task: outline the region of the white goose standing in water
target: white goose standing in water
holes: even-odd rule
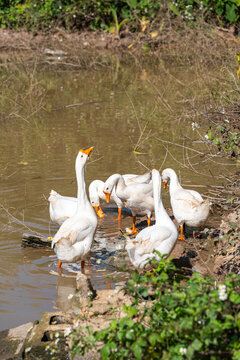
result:
[[[76,159],[75,166],[78,190],[77,199],[77,208],[76,213],[65,221],[63,223],[53,238],[52,245],[59,261],[58,265],[60,275],[62,271],[61,268],[62,262],[75,262],[81,259],[81,269],[84,274],[85,259],[90,251],[90,250],[97,226],[97,216],[87,197],[84,176],[84,170],[85,166],[93,147],[86,150],[80,149]]]
[[[170,218],[165,209],[162,203],[161,196],[161,178],[159,172],[155,169],[152,170],[153,193],[154,205],[155,217],[156,221],[155,224],[149,227],[145,228],[137,235],[135,239],[128,238],[126,247],[130,260],[134,266],[142,269],[151,258],[155,257],[159,259],[158,255],[153,253],[154,250],[160,251],[161,255],[166,255],[170,254],[176,242],[178,235],[177,229],[173,222]]]
[[[122,202],[125,207],[131,210],[133,218],[133,226],[132,231],[128,234],[134,234],[138,232],[135,226],[136,220],[136,215],[139,214],[143,215],[147,215],[148,226],[150,225],[151,217],[154,210],[153,195],[152,197],[153,191],[152,182],[146,183],[135,183],[126,184],[122,175],[118,174],[113,174],[105,182],[103,191],[106,197],[106,201],[109,202],[112,192],[115,186],[115,191],[117,196]]]
[[[49,212],[51,221],[60,225],[68,218],[74,215],[76,211],[77,207],[77,198],[73,197],[63,196],[51,189],[50,195],[48,199],[49,203]],[[100,200],[106,201],[105,195],[103,192],[104,182],[100,180],[93,180],[89,186],[89,195],[90,201],[97,214],[102,219],[105,215],[101,207]],[[126,184],[135,183],[149,183],[151,179],[151,171],[142,175],[128,174],[123,175],[124,180]],[[117,218],[120,222],[121,218],[121,213],[123,205],[122,201],[117,196],[114,188],[109,201],[116,204],[118,208],[118,216]]]
[[[100,180],[95,180],[90,184],[89,189],[89,195],[92,206],[94,207],[97,213],[100,217],[106,216],[105,215],[101,209],[100,200],[100,199],[106,201],[106,199],[104,191],[104,182]],[[149,183],[151,180],[151,172],[148,172],[142,175],[130,174],[126,174],[122,175],[123,178],[126,185],[138,183]],[[121,219],[121,215],[122,209],[124,205],[121,199],[117,196],[116,192],[115,187],[114,187],[111,193],[111,195],[109,199],[109,202],[114,203],[117,205],[118,209],[118,215],[117,220],[120,221]],[[101,216],[98,214],[99,210],[101,211],[103,215]]]
[[[162,177],[164,188],[170,178],[170,199],[171,205],[173,212],[174,217],[180,226],[180,233],[179,240],[184,240],[183,232],[183,228],[184,224],[191,227],[202,227],[208,217],[211,204],[208,200],[204,200],[200,194],[197,191],[184,189],[180,184],[177,176],[174,170],[170,168],[168,168],[162,171]]]

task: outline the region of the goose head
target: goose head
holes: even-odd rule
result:
[[[162,174],[163,188],[166,189],[167,184],[171,176],[171,170],[173,169],[167,168],[164,170],[163,170]]]
[[[80,149],[78,154],[76,160],[80,166],[81,165],[84,166],[89,158],[90,154],[94,147],[91,147],[85,150],[81,149]]]
[[[115,175],[111,175],[106,181],[104,185],[103,192],[105,194],[107,203],[109,203],[111,194],[115,185],[116,185],[117,180],[116,175],[119,175],[117,174],[113,174]]]
[[[102,210],[100,204],[100,202],[98,194],[96,182],[99,180],[95,180],[91,182],[89,186],[89,196],[91,204],[95,210],[97,214],[100,218],[103,218],[105,215]]]

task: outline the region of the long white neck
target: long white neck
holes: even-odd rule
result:
[[[78,157],[76,160],[75,166],[77,182],[78,191],[77,192],[77,207],[78,209],[83,206],[88,199],[87,198],[85,182],[84,177],[84,172],[85,164],[80,164],[78,161]]]
[[[167,224],[165,223],[170,221],[169,220],[171,221],[163,205],[161,197],[161,177],[158,171],[157,170],[153,170],[152,173],[153,189],[154,207],[155,213],[156,225]]]
[[[93,181],[92,181],[89,187],[89,193],[90,199],[92,198],[100,200],[99,199],[105,200],[105,196],[103,192],[104,182],[101,180],[95,180]]]
[[[177,175],[173,169],[166,169],[168,170],[168,174],[170,178],[170,184],[169,188],[170,194],[171,195],[178,189],[182,188],[182,187],[179,182]]]
[[[121,191],[125,189],[126,187],[126,186],[123,176],[119,174],[115,174],[113,175],[112,176],[111,182],[112,180],[112,182],[115,186],[116,193],[118,192],[116,191]]]

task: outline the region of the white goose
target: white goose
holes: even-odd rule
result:
[[[149,259],[155,257],[159,260],[158,255],[153,253],[154,250],[160,251],[161,255],[166,255],[170,254],[176,242],[178,235],[177,229],[173,222],[170,218],[165,209],[162,203],[161,196],[161,178],[159,173],[155,168],[152,171],[153,192],[154,204],[155,217],[156,221],[155,224],[149,227],[145,228],[137,235],[135,239],[128,238],[126,247],[130,260],[135,267],[142,268],[145,266]]]
[[[109,202],[112,192],[115,186],[115,191],[117,196],[121,201],[125,207],[131,210],[133,218],[133,228],[130,234],[133,234],[137,232],[135,225],[136,221],[136,214],[147,215],[148,221],[148,227],[151,221],[151,216],[154,209],[154,204],[152,195],[153,193],[152,182],[146,183],[132,183],[126,184],[122,175],[118,174],[113,174],[105,182],[103,191],[106,197],[106,201]]]
[[[81,268],[84,273],[84,267],[85,261],[84,261],[90,250],[97,226],[97,216],[87,197],[84,178],[84,170],[85,166],[93,147],[86,150],[79,150],[76,160],[75,165],[78,189],[77,200],[77,209],[75,214],[71,217],[65,220],[53,238],[52,243],[52,247],[57,255],[59,262],[58,264],[60,275],[62,262],[75,262],[81,259]]]
[[[104,186],[104,182],[100,180],[95,180],[90,184],[89,189],[89,194],[90,200],[97,213],[99,208],[104,217],[104,213],[102,211],[100,203],[100,199],[104,201],[106,201],[106,199],[104,191],[103,192]],[[151,180],[151,173],[149,172],[142,175],[130,174],[126,174],[122,175],[124,180],[126,184],[141,183],[149,183]],[[114,187],[110,196],[109,201],[110,203],[114,203],[117,205],[118,209],[118,216],[117,218],[120,222],[121,218],[121,214],[122,208],[124,206],[122,201],[121,200],[117,195]]]
[[[197,191],[184,189],[180,184],[177,176],[174,170],[170,168],[166,168],[162,173],[162,177],[164,188],[165,188],[168,181],[170,178],[170,199],[171,205],[173,212],[174,217],[180,226],[180,235],[179,240],[184,240],[183,232],[183,228],[184,224],[191,227],[201,227],[205,222],[209,214],[210,207],[211,203],[207,200],[204,201],[201,195]]]
[[[52,222],[58,223],[60,225],[68,218],[74,215],[76,211],[77,207],[77,198],[73,197],[63,196],[59,194],[55,191],[51,189],[50,195],[48,199],[49,203],[49,212]],[[100,180],[95,180],[90,183],[89,188],[89,195],[90,201],[96,212],[100,218],[105,216],[100,204],[100,200],[106,201],[105,195],[103,192],[104,182]],[[149,172],[143,175],[127,174],[123,175],[124,180],[128,183],[137,182],[139,183],[144,182],[148,183],[151,179],[151,173]],[[113,189],[110,199],[111,202],[116,204],[118,208],[118,218],[119,222],[121,218],[121,212],[123,205],[122,201],[118,198],[115,192],[115,189]]]

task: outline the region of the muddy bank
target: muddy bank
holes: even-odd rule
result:
[[[76,294],[71,298],[72,306],[65,312],[60,311],[54,312],[43,313],[41,319],[23,325],[16,328],[7,330],[0,332],[0,342],[1,346],[0,355],[0,360],[21,359],[72,359],[70,349],[72,338],[72,333],[80,332],[82,327],[92,326],[94,331],[100,330],[108,326],[113,318],[119,319],[126,315],[123,311],[123,304],[130,305],[132,300],[120,289],[122,285],[117,286],[114,290],[101,290],[94,292],[89,285],[88,279],[85,275],[79,274],[76,279]],[[99,359],[98,353],[94,351],[83,357],[78,356],[74,359]]]
[[[101,56],[105,53],[115,53],[127,62],[132,61],[136,61],[136,57],[141,56],[142,60],[150,61],[149,54],[161,57],[170,56],[169,61],[175,62],[177,58],[183,60],[185,64],[196,60],[196,56],[201,57],[203,63],[211,63],[219,61],[223,63],[230,55],[233,61],[232,54],[237,51],[239,38],[235,36],[233,28],[227,29],[216,27],[205,26],[200,30],[190,29],[180,22],[173,26],[171,24],[160,31],[154,33],[154,36],[147,32],[138,33],[122,32],[120,38],[111,33],[95,31],[69,32],[59,29],[47,33],[38,32],[30,33],[22,30],[18,31],[1,29],[0,34],[0,56],[3,65],[5,61],[9,61],[18,55],[18,62],[23,58],[39,57],[41,61],[48,65],[56,63],[69,68],[84,67],[88,68],[102,64],[109,64]],[[92,62],[88,62],[91,57]]]

